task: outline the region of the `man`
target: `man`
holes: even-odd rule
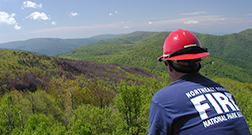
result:
[[[205,135],[209,134],[214,135],[246,135],[251,134],[246,123],[246,122],[233,97],[226,89],[219,84],[214,82],[198,73],[200,67],[201,58],[209,55],[206,49],[202,48],[200,43],[196,36],[187,30],[178,29],[177,31],[170,33],[164,43],[162,56],[157,59],[165,62],[170,78],[173,83],[158,91],[152,98],[149,116],[150,125],[149,126],[149,135],[155,135],[162,134],[169,135],[182,134],[187,135],[191,134],[198,135]]]

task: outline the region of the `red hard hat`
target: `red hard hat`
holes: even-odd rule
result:
[[[201,45],[199,41],[196,36],[191,33],[190,31],[186,30],[178,29],[177,31],[171,32],[167,38],[166,39],[163,46],[163,55],[158,58],[158,60],[183,60],[196,59],[208,56],[209,54],[205,48],[201,48]]]

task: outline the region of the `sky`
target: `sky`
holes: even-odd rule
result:
[[[205,34],[221,35],[235,33],[252,28],[252,0],[26,0],[0,0],[0,43],[15,41],[25,40],[33,38],[60,38],[64,39],[75,38],[87,38],[102,34],[126,34],[137,31],[151,31],[155,32],[174,31],[179,28]]]

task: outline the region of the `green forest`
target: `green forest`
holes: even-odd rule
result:
[[[146,135],[148,132],[148,119],[150,103],[151,99],[155,92],[171,83],[163,63],[159,63],[156,59],[162,52],[162,43],[169,32],[154,33],[150,32],[137,32],[111,39],[101,40],[75,49],[61,55],[53,56],[47,56],[28,52],[13,50],[1,49],[0,54],[1,67],[0,74],[0,88],[1,92],[0,99],[1,104],[0,111],[0,134],[7,135],[31,135],[36,134],[69,135],[90,135],[105,134]],[[233,42],[226,42],[231,39],[233,40],[243,38],[247,39],[242,43],[248,46],[252,39],[249,35],[252,30],[248,30],[243,32],[229,35],[218,36],[203,34],[196,34],[201,41],[203,47],[208,46],[210,54],[210,56],[203,59],[200,73],[214,80],[222,85],[233,94],[240,109],[245,117],[251,132],[252,130],[252,78],[251,62],[247,53],[251,51],[249,48],[236,58],[232,56],[233,50],[225,49],[231,47],[224,47]],[[203,44],[208,41],[224,46],[217,49],[220,53],[214,51],[210,43]],[[240,45],[241,50],[246,48]]]

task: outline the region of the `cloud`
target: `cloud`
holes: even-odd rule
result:
[[[16,15],[13,13],[9,15],[8,13],[1,11],[0,12],[0,23],[4,23],[10,25],[16,24],[16,21],[14,17]]]
[[[48,20],[52,19],[50,18],[43,12],[39,13],[41,12],[34,12],[32,13],[28,16],[25,18],[29,18],[35,20]]]
[[[42,8],[42,4],[39,4],[39,5],[34,2],[28,1],[24,1],[22,5],[22,9],[29,8]]]
[[[126,29],[131,28],[129,26],[125,26],[122,28]]]
[[[252,14],[248,14],[245,16],[252,16]]]
[[[52,25],[56,25],[56,22],[54,21],[51,22]]]
[[[14,17],[16,15],[13,13],[9,15],[8,13],[1,11],[0,12],[0,24],[3,23],[9,25],[14,25],[14,29],[18,30],[22,28],[21,27],[20,25],[19,27]]]
[[[198,23],[206,25],[211,24],[218,23],[219,21],[219,23],[227,20],[225,19],[227,18],[223,18],[223,17],[219,15],[216,15],[212,16],[201,16],[187,17],[175,19],[167,20],[156,21],[152,23],[156,25],[173,25],[190,24],[194,24]]]
[[[18,24],[15,24],[14,29],[18,30],[21,29],[21,26],[18,26]]]
[[[70,15],[72,17],[77,16],[79,14],[76,12],[71,12]]]
[[[78,26],[60,27],[56,27],[45,29],[36,30],[27,32],[25,34],[33,35],[33,36],[38,34],[42,34],[46,36],[50,35],[55,34],[59,37],[61,36],[59,35],[68,35],[67,39],[68,38],[72,36],[75,35],[83,37],[84,36],[88,36],[93,35],[90,33],[94,33],[92,34],[97,35],[97,32],[101,34],[101,33],[106,34],[108,34],[108,31],[112,32],[113,31],[118,31],[118,29],[125,30],[130,30],[131,27],[128,25],[123,24],[120,22],[115,22],[117,23],[99,24],[90,25]],[[68,31],[68,33],[65,33],[65,31]],[[82,33],[83,34],[76,34],[78,33]],[[71,33],[73,34],[70,34]]]
[[[119,14],[118,11],[114,11],[114,13],[109,13],[109,16],[112,16],[116,14],[117,16]]]
[[[199,12],[186,13],[180,14],[183,15],[194,15],[207,13],[204,11],[197,11]]]
[[[189,20],[187,21],[182,22],[185,24],[195,24],[199,23],[199,21],[191,20]]]
[[[164,20],[155,21],[139,22],[135,23],[131,22],[126,22],[122,21],[113,23],[105,24],[88,25],[84,26],[63,27],[61,27],[46,29],[41,30],[40,33],[45,32],[48,34],[56,32],[62,35],[61,31],[77,32],[86,31],[84,32],[91,31],[89,32],[100,31],[106,32],[109,30],[114,31],[112,30],[118,31],[116,30],[127,31],[147,30],[159,31],[160,30],[182,27],[186,27],[187,28],[195,26],[196,25],[188,25],[191,24],[202,24],[199,26],[208,26],[215,25],[218,23],[226,23],[224,22],[223,21],[223,16],[219,16],[215,15],[216,16],[203,16],[185,17],[176,19]],[[152,27],[149,27],[151,23]]]

